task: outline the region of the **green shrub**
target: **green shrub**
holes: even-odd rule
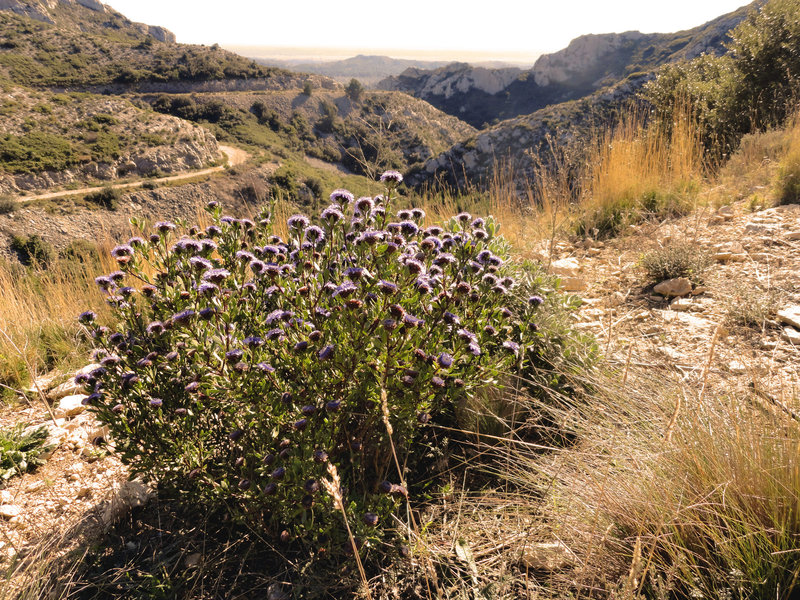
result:
[[[0,431],[0,481],[6,481],[12,477],[34,470],[45,462],[42,457],[51,449],[46,443],[48,436],[47,427],[39,427],[24,435],[26,424],[20,423],[7,430]]]
[[[13,213],[18,207],[18,202],[10,195],[6,194],[0,194],[0,215]]]
[[[498,223],[461,214],[439,227],[420,228],[423,210],[391,211],[392,189],[400,174],[391,173],[386,196],[373,201],[337,189],[316,227],[302,214],[289,218],[287,240],[274,236],[268,207],[255,222],[223,216],[215,201],[208,208],[213,224],[196,238],[174,239],[172,222],[157,223],[149,239],[135,238],[111,251],[123,273],[97,279],[120,321],[114,330],[96,327],[91,312],[80,315],[97,343],[102,367],[79,380],[93,391],[89,401],[98,417],[109,426],[121,457],[131,469],[186,499],[227,508],[240,518],[260,526],[267,534],[340,549],[347,538],[340,513],[326,488],[336,477],[350,528],[359,539],[377,538],[408,491],[408,472],[426,480],[430,474],[414,468],[430,448],[422,440],[434,434],[434,424],[453,424],[459,405],[498,386],[520,368],[545,387],[553,378],[547,334],[536,326],[548,297],[508,258],[509,245],[497,235]]]
[[[352,78],[344,90],[348,98],[354,102],[359,102],[363,96],[364,90],[363,86],[357,79]]]
[[[107,210],[116,210],[118,206],[118,202],[121,197],[121,191],[110,186],[106,186],[99,190],[86,195],[85,200],[90,203],[95,204]]]
[[[6,170],[13,173],[24,173],[44,171],[61,171],[76,163],[76,156],[69,140],[52,134],[38,131],[32,131],[20,136],[9,134],[0,137],[0,165]]]
[[[302,93],[306,96],[311,96],[313,92],[313,85],[310,81],[306,81],[303,86]]]
[[[686,277],[694,283],[701,283],[703,274],[712,263],[712,258],[704,249],[695,244],[686,242],[677,242],[655,249],[643,255],[640,264],[647,274],[649,280],[657,283],[666,280],[681,277]]]
[[[21,263],[27,266],[39,266],[45,268],[51,264],[56,257],[56,252],[52,245],[36,234],[29,236],[21,236],[13,235],[10,246],[11,250],[17,253]]]

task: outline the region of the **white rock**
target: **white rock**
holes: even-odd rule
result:
[[[795,306],[790,306],[778,311],[777,316],[780,322],[794,327],[800,330],[800,305],[793,305]]]
[[[737,360],[732,360],[728,366],[728,370],[733,374],[742,374],[746,372],[746,366],[741,362]]]
[[[81,403],[87,396],[83,394],[77,394],[64,397],[59,401],[59,405],[55,415],[60,416],[73,417],[80,414],[86,410],[86,406]]]
[[[692,309],[696,304],[687,298],[678,298],[669,304],[670,309],[675,311],[684,312]]]
[[[686,277],[681,277],[660,282],[653,289],[654,292],[663,296],[673,297],[686,295],[692,293],[692,284]]]
[[[725,218],[721,216],[717,215],[715,215],[710,218],[708,222],[708,226],[714,226],[723,224],[725,222]]]
[[[567,546],[560,542],[546,543],[526,544],[523,548],[520,562],[527,567],[534,570],[543,571],[555,571],[560,570],[574,563],[575,559],[575,555]]]
[[[117,521],[128,513],[131,509],[144,505],[153,497],[154,493],[152,489],[141,481],[134,480],[124,482],[120,487],[116,494],[109,503],[103,514],[102,519],[105,524],[109,525]]]
[[[793,345],[800,345],[800,331],[797,330],[791,327],[784,327],[781,336],[782,339]]]
[[[732,220],[735,215],[735,212],[731,206],[723,206],[718,209],[717,214],[721,217],[726,221]]]
[[[572,257],[554,261],[549,267],[552,274],[564,276],[576,276],[580,270],[580,266],[577,259]]]
[[[786,235],[786,239],[790,241],[795,241],[800,240],[800,231],[792,231],[794,232],[790,232]]]
[[[8,504],[0,505],[0,516],[4,519],[9,520],[18,517],[21,513],[21,509],[19,506]]]

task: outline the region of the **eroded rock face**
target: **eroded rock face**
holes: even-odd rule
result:
[[[493,95],[503,90],[515,80],[522,71],[516,68],[490,69],[479,67],[474,67],[466,63],[454,63],[435,70],[427,70],[413,67],[405,70],[399,76],[387,78],[378,84],[378,88],[390,91],[404,91],[420,98],[426,99],[436,96],[448,99],[458,94],[465,94],[471,91],[477,90]]]
[[[73,0],[77,4],[98,12],[106,12],[106,7],[102,3],[97,0]],[[69,0],[65,3],[70,3]]]
[[[572,40],[566,48],[554,53],[542,55],[536,62],[533,68],[532,73],[537,84],[541,86],[546,86],[556,83],[566,83],[576,78],[584,79],[593,70],[611,53],[618,51],[633,42],[639,41],[646,36],[637,30],[617,34],[585,35]]]
[[[46,23],[53,24],[54,21],[48,11],[48,3],[42,2],[24,3],[18,0],[0,0],[0,10],[9,11],[19,15],[28,17]]]

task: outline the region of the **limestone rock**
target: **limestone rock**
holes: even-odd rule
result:
[[[684,296],[690,294],[692,291],[692,284],[686,277],[681,277],[660,282],[653,289],[654,292],[663,296],[672,297]]]
[[[793,305],[778,311],[777,316],[780,322],[794,327],[800,330],[800,305]]]
[[[675,300],[669,305],[671,310],[683,312],[691,310],[696,304],[687,298],[679,298]]]
[[[728,365],[728,370],[733,374],[742,374],[746,373],[746,365],[738,360],[732,360]]]
[[[87,396],[83,394],[78,394],[74,395],[66,396],[59,401],[58,408],[56,412],[56,416],[74,417],[85,411],[86,406],[81,403]]]
[[[526,544],[523,549],[520,561],[523,565],[530,569],[540,571],[557,571],[575,563],[575,555],[567,546],[560,542],[554,542],[552,543],[544,543]]]
[[[723,206],[718,209],[717,214],[718,216],[722,217],[724,221],[728,221],[732,220],[735,215],[735,213],[732,207],[728,205],[729,206]]]
[[[580,266],[577,259],[573,257],[554,261],[550,266],[550,272],[556,275],[569,277],[573,277],[577,275],[580,269]]]
[[[9,504],[0,505],[0,516],[4,519],[9,520],[18,517],[21,513],[21,508],[18,506]]]
[[[800,331],[797,330],[791,327],[784,327],[780,337],[785,341],[793,345],[800,346]]]
[[[102,520],[106,525],[110,525],[116,522],[123,517],[134,508],[145,505],[154,496],[154,491],[143,482],[136,480],[124,482],[116,494],[109,503],[102,516]]]

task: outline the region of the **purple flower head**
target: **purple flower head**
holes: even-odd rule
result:
[[[78,321],[83,324],[90,324],[96,320],[96,314],[91,311],[87,311],[80,314],[78,318]]]
[[[325,236],[324,231],[320,227],[313,225],[306,227],[304,234],[304,240],[313,244],[320,244],[324,242]]]
[[[403,324],[410,327],[418,327],[424,324],[424,320],[413,315],[409,313],[405,313],[402,318]]]
[[[324,221],[330,224],[334,224],[342,220],[344,216],[340,209],[337,205],[332,205],[323,210],[319,217]]]
[[[544,303],[544,299],[540,296],[536,295],[529,297],[528,302],[531,306],[536,307],[540,306]]]
[[[215,225],[210,225],[205,229],[205,234],[208,238],[212,238],[217,237],[222,234],[222,230],[219,226]]]
[[[386,234],[382,231],[367,231],[362,233],[357,240],[357,243],[365,243],[371,246],[383,240]]]
[[[494,274],[490,273],[486,273],[482,278],[481,281],[485,284],[492,286],[498,285],[497,284],[497,278]]]
[[[229,225],[234,225],[238,223],[237,219],[231,216],[227,215],[226,215],[222,217],[221,216],[220,222]]]
[[[203,320],[207,321],[211,320],[216,313],[216,309],[212,307],[205,307],[198,312],[199,317]]]
[[[418,292],[422,294],[426,294],[431,293],[433,289],[431,283],[430,277],[420,276],[415,281],[414,285]]]
[[[282,480],[285,475],[286,471],[284,467],[279,467],[272,471],[271,476],[274,479],[280,480],[281,478]]]
[[[235,363],[242,359],[243,353],[241,349],[234,349],[225,353],[225,358],[227,362],[231,363]]]
[[[412,218],[419,221],[419,220],[424,219],[426,215],[425,211],[419,208],[412,208],[411,211]]]
[[[398,286],[394,283],[383,280],[378,282],[378,287],[383,294],[391,295],[397,293],[399,290]]]
[[[146,241],[140,237],[136,236],[131,238],[127,241],[128,245],[134,248],[141,248],[146,245]]]
[[[109,277],[105,276],[100,276],[95,278],[95,282],[102,290],[108,291],[112,287],[113,283]]]
[[[261,362],[256,365],[256,369],[257,368],[263,372],[267,373],[271,373],[275,372],[275,368],[271,365],[265,362]]]
[[[363,279],[367,279],[371,278],[371,274],[367,269],[360,267],[351,267],[346,269],[344,273],[346,277],[353,281],[357,281]]]
[[[504,349],[514,354],[518,354],[520,347],[518,343],[511,341],[504,341],[502,345]]]
[[[455,219],[462,223],[466,223],[472,220],[472,216],[468,213],[466,212],[462,212],[455,216]]]
[[[229,437],[230,440],[235,442],[239,440],[244,434],[244,430],[239,428],[232,430],[228,437]]]
[[[494,255],[493,255],[489,258],[488,263],[493,266],[498,267],[502,265],[504,261],[498,256]]]
[[[439,226],[430,226],[424,230],[424,235],[431,237],[438,237],[443,233],[443,229]]]
[[[284,334],[283,330],[278,328],[274,328],[270,330],[265,334],[267,340],[274,341],[280,339]],[[275,311],[280,313],[281,311]]]
[[[436,250],[440,249],[442,246],[441,240],[437,237],[429,236],[424,238],[420,244],[420,248],[425,251]]]
[[[127,244],[119,245],[112,249],[111,254],[112,257],[118,260],[121,259],[129,259],[133,256],[134,251],[133,247]]]
[[[249,348],[256,348],[261,346],[264,344],[264,340],[258,336],[248,336],[243,340],[243,344]]]
[[[167,221],[163,221],[161,222],[157,222],[153,227],[161,234],[166,234],[176,229],[176,225],[174,223]]]
[[[455,263],[456,259],[452,254],[448,253],[441,253],[433,260],[433,264],[437,266],[443,267],[447,265],[451,265]]]
[[[204,273],[202,277],[203,281],[208,281],[212,283],[219,284],[223,282],[227,278],[230,276],[230,272],[223,268],[215,268],[217,269],[212,269]]]
[[[210,239],[204,239],[200,241],[202,252],[209,255],[215,251],[218,247],[214,241]]]
[[[431,385],[436,388],[441,388],[445,387],[445,383],[443,379],[442,378],[438,376],[434,376],[431,380]]]
[[[262,260],[254,259],[249,263],[249,267],[252,272],[256,275],[260,275],[266,271],[266,265]]]
[[[177,254],[195,255],[200,253],[202,250],[202,244],[196,240],[184,238],[177,242],[172,246],[171,251]]]
[[[196,314],[194,310],[189,309],[182,311],[177,313],[172,316],[172,322],[178,325],[185,324],[192,320]]]
[[[481,349],[480,347],[477,343],[473,342],[469,344],[467,349],[472,355],[476,356],[480,356],[481,354]]]
[[[296,352],[303,352],[307,350],[309,345],[308,341],[304,340],[301,340],[294,345],[293,350]]]
[[[370,512],[368,512],[363,515],[362,520],[367,526],[374,527],[378,524],[379,518],[377,514]]]
[[[160,408],[163,404],[163,400],[159,398],[153,398],[149,401],[149,405],[154,408]]]
[[[114,355],[110,355],[103,358],[100,362],[103,367],[108,367],[117,365],[120,361],[119,357]]]
[[[309,219],[305,215],[299,214],[295,214],[290,217],[287,221],[289,228],[297,231],[305,229],[309,224]]]
[[[159,321],[154,321],[147,325],[146,330],[148,334],[153,335],[159,335],[164,332],[165,328],[163,323]]]
[[[330,201],[335,202],[341,204],[346,204],[352,202],[354,199],[354,195],[346,189],[335,189],[330,195]]]
[[[486,231],[482,229],[476,229],[472,232],[475,239],[480,240],[484,240],[488,238],[488,235]]]
[[[480,263],[484,264],[488,263],[493,255],[489,250],[483,250],[476,255],[476,260]]]
[[[405,264],[406,268],[413,274],[418,274],[423,272],[424,268],[422,263],[414,259],[406,259]]]
[[[335,345],[327,345],[318,352],[318,356],[321,361],[324,361],[329,359],[334,355]]]
[[[235,257],[240,263],[244,264],[248,264],[252,261],[255,260],[255,256],[250,252],[242,250],[240,250],[235,253]]]
[[[410,220],[412,218],[412,214],[411,210],[405,209],[401,209],[396,213],[397,217],[400,221]]]
[[[472,228],[476,229],[480,229],[484,227],[485,223],[485,219],[479,217],[475,219],[474,219],[471,224]]]
[[[373,198],[365,196],[357,199],[354,203],[357,210],[363,215],[367,216],[374,207]]]
[[[390,187],[396,186],[404,180],[402,174],[397,171],[393,170],[387,170],[380,176],[380,181]]]
[[[419,228],[413,221],[405,220],[400,223],[400,229],[403,235],[407,237],[411,237],[417,234],[419,230]]]
[[[200,383],[196,381],[193,381],[188,384],[184,387],[184,391],[191,393],[195,392],[199,389],[200,385]]]
[[[293,423],[293,427],[295,430],[302,431],[307,427],[308,423],[308,419],[304,418],[302,418],[297,421]]]
[[[452,365],[453,361],[453,357],[449,354],[444,352],[438,356],[437,361],[441,368],[448,368]]]
[[[209,270],[213,268],[213,264],[208,259],[197,256],[193,256],[189,261],[192,268],[196,271],[200,272]]]
[[[348,280],[337,287],[334,291],[332,295],[334,297],[341,296],[345,298],[349,297],[350,295],[358,290],[358,288],[352,281]]]
[[[448,311],[443,314],[443,319],[447,324],[454,325],[460,324],[460,318],[456,315]]]
[[[462,341],[472,342],[477,340],[477,337],[473,333],[466,329],[462,328],[457,331],[458,336]]]

